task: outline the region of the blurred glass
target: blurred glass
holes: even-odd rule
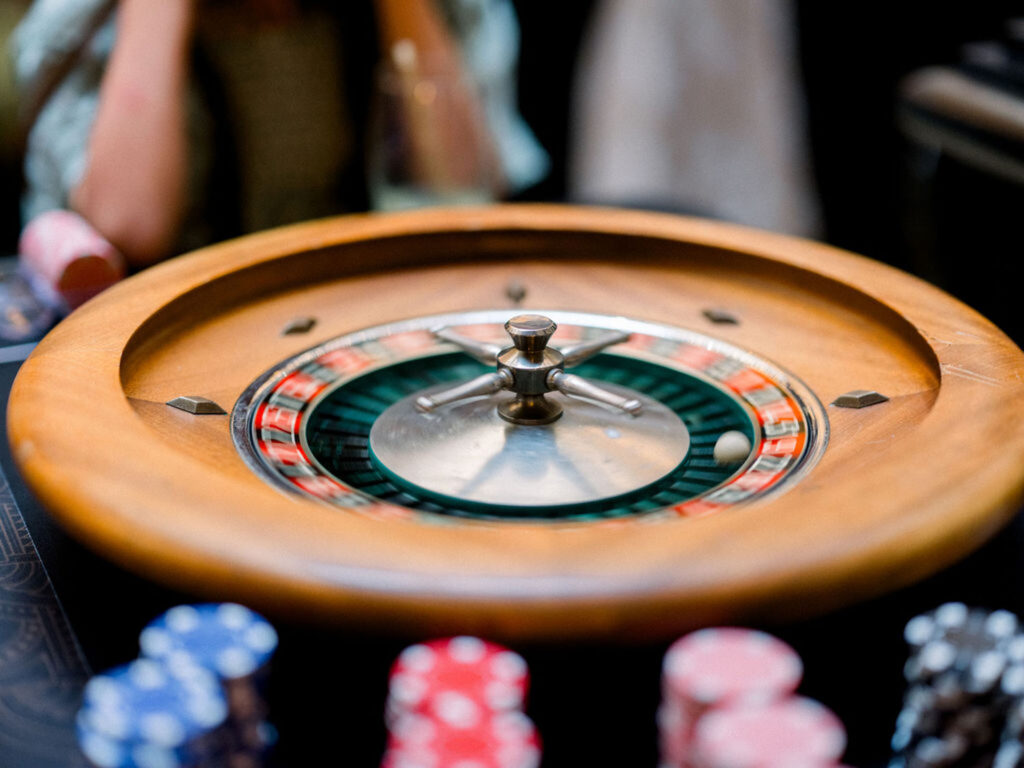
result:
[[[467,205],[493,203],[501,194],[502,180],[497,153],[486,123],[476,88],[468,79],[452,68],[423,68],[412,53],[405,57],[399,55],[377,69],[367,142],[368,181],[371,204],[374,210],[389,211],[440,205]]]

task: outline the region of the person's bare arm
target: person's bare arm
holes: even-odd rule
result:
[[[98,111],[89,142],[87,164],[83,179],[71,193],[71,206],[120,249],[130,264],[141,266],[168,256],[178,234],[185,206],[188,161],[186,106],[189,49],[195,10],[195,0],[119,0],[117,38],[100,90]]]

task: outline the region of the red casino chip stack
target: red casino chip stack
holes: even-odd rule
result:
[[[819,703],[808,698],[793,696],[779,701],[713,710],[703,716],[695,728],[691,763],[696,768],[825,768],[836,766],[846,746],[846,734],[842,724],[832,712]]]
[[[403,651],[393,665],[390,674],[386,715],[389,723],[405,713],[435,714],[430,710],[446,700],[450,704],[452,697],[445,694],[456,694],[491,712],[523,710],[529,682],[527,665],[520,655],[500,645],[469,636],[458,636],[413,645]]]
[[[782,699],[794,693],[802,677],[803,668],[799,656],[787,644],[763,632],[739,628],[708,628],[691,633],[676,641],[669,649],[664,659],[662,677],[662,701],[658,714],[661,763],[664,768],[689,768],[695,729],[699,720],[713,708],[733,707]]]
[[[422,766],[441,768],[463,764],[491,768],[534,768],[540,761],[539,739],[534,725],[523,711],[529,681],[527,665],[520,655],[500,645],[469,636],[457,636],[413,645],[404,650],[392,666],[385,716],[390,732],[388,747],[382,765],[391,768]]]

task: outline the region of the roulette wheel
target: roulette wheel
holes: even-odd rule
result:
[[[1024,490],[1023,353],[976,312],[908,274],[823,245],[729,225],[660,214],[553,206],[500,206],[320,220],[220,244],[148,270],[101,295],[56,327],[23,365],[11,393],[8,420],[13,455],[32,492],[77,538],[126,569],[188,592],[247,603],[272,614],[426,634],[468,632],[506,639],[665,638],[705,623],[775,620],[827,611],[920,579],[963,557],[993,535],[1018,508]]]

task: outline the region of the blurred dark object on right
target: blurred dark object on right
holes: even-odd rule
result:
[[[1024,247],[1021,214],[1024,209],[1024,18],[1007,22],[1004,38],[965,45],[956,65],[930,67],[914,72],[901,83],[899,124],[908,141],[905,167],[907,191],[904,213],[912,270],[979,310],[1020,343],[1024,343],[1024,327],[1019,306],[1021,257]]]
[[[1024,126],[1024,80],[1021,73],[1024,44],[1020,37],[1020,4],[1000,1],[966,6],[910,0],[896,4],[864,3],[845,12],[811,0],[796,1],[811,150],[824,218],[826,242],[890,263],[931,281],[986,315],[1019,343],[1024,345],[1024,322],[1015,308],[1016,289],[1010,273],[1021,251],[1020,213],[1024,206]],[[922,78],[935,67],[950,76],[924,87]],[[996,102],[1000,119],[992,122]]]

